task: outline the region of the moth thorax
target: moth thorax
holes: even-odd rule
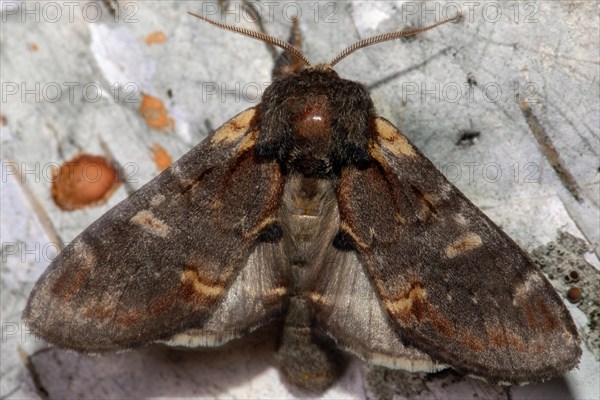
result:
[[[330,133],[332,117],[331,116],[330,104],[326,95],[315,95],[311,94],[306,98],[302,109],[297,117],[296,124],[295,123],[297,138],[303,141],[314,141],[318,142],[327,141],[330,137]]]

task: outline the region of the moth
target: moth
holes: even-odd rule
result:
[[[278,46],[284,50],[273,69],[273,83],[266,89],[260,104],[235,116],[153,180],[97,220],[60,253],[37,282],[22,316],[34,333],[56,346],[85,353],[99,353],[137,348],[157,341],[177,346],[218,346],[277,320],[281,326],[277,359],[285,379],[302,388],[317,391],[327,389],[342,372],[339,348],[375,365],[414,371],[436,371],[447,368],[497,384],[521,384],[548,379],[576,367],[581,353],[577,330],[559,295],[527,255],[438,171],[430,161],[391,123],[377,115],[366,87],[338,76],[332,67],[358,48],[427,30],[446,21],[424,28],[389,33],[358,41],[327,64],[312,66],[301,52],[299,24],[294,23],[289,43],[269,36],[194,15],[214,25]]]

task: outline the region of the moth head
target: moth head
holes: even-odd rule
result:
[[[340,78],[333,68],[339,62],[352,53],[367,46],[423,32],[453,20],[448,19],[426,27],[387,33],[358,41],[341,52],[329,63],[312,65],[300,49],[300,33],[297,22],[293,20],[292,35],[289,42],[255,31],[218,22],[190,12],[194,16],[217,27],[235,32],[256,39],[284,50],[276,62],[273,74],[273,82],[264,91],[255,120],[259,133],[254,149],[255,155],[268,159],[275,159],[289,171],[295,171],[307,176],[327,176],[332,173],[338,174],[346,164],[364,168],[370,164],[369,147],[373,130],[372,125],[376,116],[373,103],[367,89],[359,83]]]
[[[411,36],[434,28],[446,23],[459,20],[461,17],[460,12],[454,18],[449,18],[428,26],[400,31],[390,32],[360,40],[345,49],[341,52],[328,63],[324,64],[319,64],[313,67],[301,50],[289,43],[282,40],[266,34],[212,20],[199,14],[188,12],[191,15],[220,28],[241,34],[281,48],[286,52],[294,56],[304,64],[307,69],[323,69],[321,70],[331,69],[344,58],[361,48],[387,41],[394,40],[402,37]]]

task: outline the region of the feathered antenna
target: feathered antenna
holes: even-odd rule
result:
[[[434,28],[451,21],[460,19],[461,15],[460,13],[453,17],[425,27],[409,29],[402,31],[391,32],[375,36],[361,40],[346,48],[332,60],[328,65],[332,67],[350,54],[364,47],[365,47],[383,42],[397,39],[402,37],[411,36]]]
[[[459,12],[456,16],[425,27],[410,29],[402,31],[391,32],[375,36],[361,40],[346,48],[331,61],[327,66],[332,67],[350,54],[362,48],[383,42],[397,39],[402,37],[411,36],[419,33],[424,32],[449,22],[460,19],[461,15]],[[189,14],[201,20],[223,29],[238,33],[263,42],[276,46],[293,55],[303,62],[309,68],[313,67],[300,50],[289,43],[269,35],[243,28],[215,21],[201,15],[188,11]]]
[[[303,62],[307,67],[311,68],[312,66],[306,57],[302,53],[301,51],[289,43],[269,35],[243,28],[230,25],[209,19],[201,15],[188,11],[189,14],[211,24],[220,28],[235,32],[261,41],[281,48],[285,51],[295,56]]]

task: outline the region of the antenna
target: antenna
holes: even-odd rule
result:
[[[245,28],[238,27],[215,21],[198,14],[188,11],[189,14],[215,26],[247,36],[278,47],[300,59],[307,67],[311,68],[312,66],[306,57],[302,53],[301,51],[289,43],[274,37],[258,32],[253,31]]]
[[[346,48],[330,62],[329,66],[332,67],[350,54],[364,47],[365,47],[383,42],[397,39],[402,37],[411,36],[434,28],[451,21],[460,19],[462,13],[458,13],[455,17],[444,20],[429,26],[419,28],[415,28],[402,31],[390,32],[361,40]]]

